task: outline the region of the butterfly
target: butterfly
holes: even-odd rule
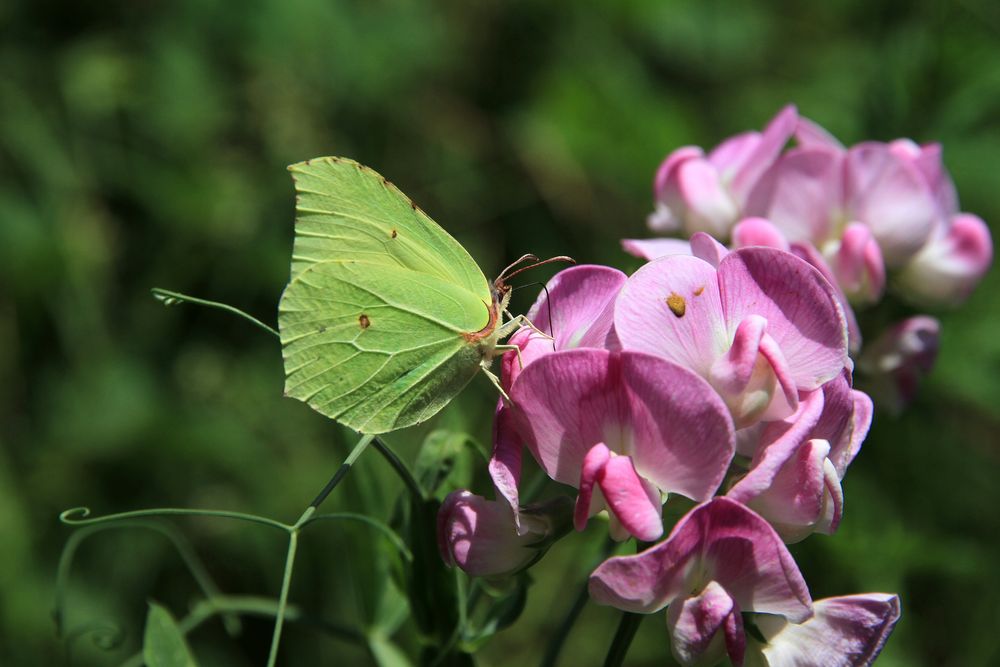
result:
[[[481,369],[500,388],[489,367],[496,354],[515,348],[499,342],[526,321],[520,316],[503,321],[511,294],[507,280],[531,265],[512,270],[524,262],[572,260],[563,256],[542,261],[526,254],[490,283],[468,252],[393,184],[373,170],[347,158],[322,157],[289,166],[296,188],[296,219],[290,281],[281,296],[278,321],[286,376],[285,394],[305,402],[316,411],[362,433],[383,433],[419,423],[439,412]]]

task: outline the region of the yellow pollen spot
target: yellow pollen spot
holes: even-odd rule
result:
[[[678,318],[683,317],[686,311],[686,303],[684,298],[676,293],[671,293],[666,299],[666,303],[673,314]]]

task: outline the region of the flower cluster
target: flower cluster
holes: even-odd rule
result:
[[[665,609],[672,650],[681,665],[711,665],[727,657],[734,665],[869,665],[875,660],[900,614],[896,595],[876,593],[813,600],[787,546],[814,533],[835,533],[844,514],[843,480],[866,436],[874,414],[872,398],[852,386],[855,367],[883,381],[878,390],[890,409],[904,406],[935,359],[938,325],[931,317],[915,316],[887,330],[863,351],[854,308],[881,299],[889,277],[901,293],[920,303],[956,302],[966,297],[991,263],[991,238],[980,218],[959,212],[954,188],[940,161],[940,148],[904,141],[862,144],[848,149],[788,107],[761,132],[734,136],[707,155],[691,146],[671,153],[656,176],[657,209],[648,222],[656,231],[683,232],[688,239],[627,240],[624,248],[649,261],[629,277],[612,267],[581,265],[557,273],[539,297],[502,360],[503,399],[497,405],[490,473],[497,497],[491,501],[460,489],[447,498],[439,516],[438,537],[443,559],[478,577],[506,575],[531,565],[570,524],[581,530],[597,515],[605,516],[611,537],[652,544],[638,554],[608,558],[589,577],[592,599],[637,614]],[[522,508],[519,487],[524,449],[551,479],[576,490],[571,501]],[[674,496],[688,498],[695,506],[667,532],[662,506]]]
[[[654,185],[656,206],[647,223],[653,232],[689,236],[702,231],[729,242],[734,248],[761,245],[789,250],[815,266],[834,287],[847,319],[852,352],[859,353],[863,339],[853,311],[879,302],[889,285],[898,295],[918,307],[955,305],[967,298],[992,263],[992,242],[988,228],[978,216],[960,211],[955,187],[943,164],[940,144],[919,145],[906,138],[886,143],[868,141],[846,148],[820,126],[799,116],[791,105],[779,112],[762,133],[748,132],[726,140],[706,156],[699,147],[682,147],[669,155],[658,170]],[[884,389],[887,408],[899,407],[913,394],[913,383],[927,371],[937,345],[937,324],[922,317],[900,323],[877,343],[884,359],[871,358],[865,368]],[[623,240],[626,251],[646,259],[690,251],[684,241],[661,239]],[[916,339],[905,332],[919,328],[921,350],[911,348]],[[893,364],[893,359],[903,359],[906,369]]]

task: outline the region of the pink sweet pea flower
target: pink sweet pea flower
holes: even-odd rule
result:
[[[623,349],[653,353],[686,367],[707,379],[728,404],[738,429],[762,420],[768,421],[786,418],[797,409],[799,391],[813,391],[842,372],[848,362],[846,325],[832,287],[818,271],[790,253],[763,247],[749,247],[730,252],[705,234],[696,234],[690,243],[696,256],[669,256],[648,263],[627,280],[615,305],[615,329]]]
[[[707,232],[719,238],[727,238],[731,227],[739,218],[747,197],[757,180],[772,164],[794,131],[797,117],[795,107],[790,105],[780,111],[762,133],[748,132],[733,137],[723,142],[706,157],[702,149],[692,146],[679,148],[669,155],[659,168],[654,183],[656,209],[647,222],[653,231],[663,233],[681,232],[687,236],[699,231]]]
[[[888,329],[873,343],[867,347],[858,362],[858,369],[863,376],[867,386],[876,398],[878,405],[898,415],[915,397],[922,379],[932,370],[938,353],[940,330],[940,322],[931,316],[921,315],[909,318]]]
[[[698,501],[709,499],[723,480],[734,452],[734,431],[727,409],[709,385],[694,373],[658,357],[636,352],[613,352],[595,349],[580,349],[559,352],[539,358],[526,367],[512,388],[513,412],[519,431],[541,467],[553,480],[579,488],[574,523],[582,531],[589,517],[606,508],[612,520],[612,535],[621,540],[629,534],[648,542],[663,535],[661,493],[678,493]]]
[[[589,586],[591,597],[598,603],[637,613],[653,613],[668,606],[667,621],[674,655],[682,665],[713,664],[727,655],[735,665],[742,665],[746,643],[741,613],[746,612],[777,614],[799,624],[812,617],[812,602],[806,585],[791,555],[779,537],[767,522],[743,505],[727,498],[716,498],[690,511],[680,520],[666,540],[638,554],[609,558],[591,574]]]
[[[993,253],[991,236],[988,227],[978,216],[963,213],[952,216],[946,224],[939,225],[926,245],[913,257],[900,274],[898,284],[900,291],[911,300],[922,305],[957,305],[966,299],[988,270],[992,262]]]
[[[832,534],[838,526],[843,513],[843,497],[841,482],[848,466],[857,454],[870,426],[873,411],[871,399],[862,392],[852,389],[845,374],[841,375],[807,396],[795,414],[783,421],[768,423],[762,430],[758,447],[754,453],[749,472],[732,487],[727,496],[747,505],[769,521],[787,543],[801,540],[813,532]]]
[[[613,303],[626,279],[625,274],[613,268],[597,265],[577,265],[556,273],[526,315],[535,328],[524,326],[506,342],[519,347],[521,353],[507,352],[501,359],[502,387],[509,393],[522,369],[538,358],[556,351],[584,347],[615,349],[619,347],[613,329]],[[521,439],[514,427],[509,408],[501,398],[497,405],[493,428],[493,450],[489,464],[489,471],[497,490],[509,503],[519,530],[519,497],[518,488],[521,466]]]
[[[869,593],[818,600],[813,602],[814,616],[801,624],[791,623],[779,616],[758,616],[753,619],[767,643],[762,645],[752,638],[748,642],[745,666],[750,667],[868,667],[876,660],[900,616],[899,598],[895,594]]]
[[[440,554],[447,565],[456,566],[473,576],[495,577],[514,573],[533,564],[551,543],[567,531],[569,511],[564,498],[539,506],[521,509],[519,526],[515,528],[513,512],[506,502],[489,501],[466,490],[456,490],[448,495],[437,514],[437,537]]]

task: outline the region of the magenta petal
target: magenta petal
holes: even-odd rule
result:
[[[714,581],[709,583],[698,595],[673,602],[667,610],[667,624],[670,634],[672,652],[682,666],[715,664],[728,652],[735,665],[741,665],[745,646],[745,638],[739,608],[723,587]]]
[[[613,303],[626,279],[625,273],[609,267],[594,265],[577,265],[559,272],[549,281],[528,313],[527,317],[537,329],[553,336],[555,340],[555,349],[561,350],[576,347],[605,347],[613,322]]]
[[[604,465],[599,478],[600,487],[609,509],[628,532],[642,541],[651,542],[663,535],[662,513],[662,504],[658,493],[654,489],[650,489],[637,474],[632,461],[629,456],[613,456]]]
[[[885,285],[885,269],[880,247],[867,226],[861,223],[854,222],[848,225],[841,239],[840,244],[833,262],[833,268],[840,286],[846,293],[859,300],[870,302],[875,302],[880,298]]]
[[[817,523],[814,531],[832,535],[838,528],[843,515],[844,496],[841,484],[841,476],[828,457],[824,462],[824,471],[825,489],[823,515]]]
[[[518,488],[521,471],[522,455],[522,444],[509,408],[501,398],[498,402],[495,414],[493,428],[493,450],[488,465],[488,469],[497,493],[506,500],[512,511],[516,528],[520,533],[519,493]]]
[[[538,553],[528,545],[541,539],[542,535],[519,536],[514,526],[512,514],[506,503],[491,502],[464,489],[450,493],[440,508],[437,519],[438,545],[443,559],[447,565],[456,565],[473,576],[495,576],[514,571],[529,563]]]
[[[786,623],[781,618],[761,616],[754,620],[769,643],[762,650],[770,667],[869,667],[877,658],[900,616],[899,598],[895,595],[871,593],[818,600],[814,604],[815,616],[801,624]]]
[[[697,232],[690,238],[689,245],[691,250],[690,254],[708,263],[717,268],[722,259],[729,253],[729,250],[712,236],[704,232]]]
[[[665,541],[639,554],[609,558],[591,574],[589,587],[591,596],[599,603],[634,612],[648,613],[662,608],[687,591],[700,590],[711,581],[718,582],[743,610],[783,615],[799,623],[811,615],[811,600],[806,585],[791,556],[779,537],[766,521],[740,503],[719,497],[694,509],[681,519]]]
[[[811,120],[801,117],[799,117],[795,132],[795,137],[800,146],[807,147],[814,147],[843,150],[844,146],[830,133],[823,127]]]
[[[822,391],[814,391],[807,395],[800,405],[796,413],[782,421],[767,424],[761,436],[761,443],[753,460],[749,472],[736,483],[727,494],[728,498],[747,504],[770,488],[781,469],[792,456],[802,443],[806,441],[823,414],[824,399]]]
[[[856,353],[861,349],[862,341],[862,335],[854,312],[845,294],[838,284],[835,276],[824,258],[811,243],[792,243],[791,252],[805,261],[818,270],[831,286],[836,296],[847,324],[849,341],[849,349],[852,354]]]
[[[642,267],[627,280],[615,305],[615,329],[624,349],[631,349],[659,355],[693,370],[703,377],[707,376],[714,360],[729,347],[719,291],[716,269],[697,257],[671,256],[652,261]]]
[[[829,444],[826,440],[811,439],[801,444],[783,464],[774,477],[770,486],[762,493],[749,501],[748,505],[771,523],[786,542],[799,541],[813,532],[816,525],[822,521],[826,507],[827,481],[825,464],[829,451]],[[836,499],[840,499],[839,482],[834,472],[834,482],[836,486]]]
[[[848,151],[845,188],[851,217],[868,225],[879,242],[887,267],[899,268],[918,251],[929,237],[940,214],[937,203],[919,170],[909,161],[901,159],[891,151],[887,145],[875,142],[867,142],[853,147]]]
[[[842,167],[845,155],[841,149],[814,148],[793,148],[784,155],[764,174],[750,194],[745,209],[746,214],[768,218],[790,242],[822,243],[831,235],[833,218],[842,206]]]
[[[623,249],[630,254],[641,259],[650,260],[672,255],[691,255],[691,250],[689,242],[681,239],[665,238],[653,238],[651,239],[622,239],[621,244]]]
[[[939,305],[957,305],[966,299],[990,267],[993,255],[992,241],[989,229],[979,217],[971,214],[960,214],[953,217],[944,232],[940,232],[928,242],[905,268],[900,278],[900,287],[911,300],[922,304]]]
[[[791,250],[789,244],[783,233],[772,223],[763,218],[752,217],[741,220],[734,228],[732,234],[733,247],[738,248],[752,246],[762,246],[775,248],[787,251]]]
[[[688,231],[704,231],[718,237],[726,237],[738,214],[736,205],[722,184],[719,172],[710,162],[701,158],[694,158],[685,161],[678,166],[677,174],[679,195],[688,209],[686,222]]]
[[[584,529],[589,518],[594,512],[595,499],[593,493],[599,482],[605,466],[611,458],[611,451],[602,443],[598,443],[591,448],[584,457],[582,464],[577,498],[574,511],[574,526],[579,532]]]
[[[654,194],[658,199],[662,195],[669,186],[669,182],[676,179],[676,171],[680,164],[689,159],[703,157],[704,154],[701,148],[694,146],[685,146],[672,151],[659,167],[654,178]]]
[[[708,160],[713,164],[720,173],[724,181],[731,181],[736,172],[740,170],[754,154],[760,143],[762,138],[760,133],[755,131],[749,131],[728,138],[711,151],[708,156]]]
[[[769,248],[753,247],[733,251],[720,263],[718,276],[725,319],[732,330],[750,314],[763,316],[768,322],[768,334],[779,347],[788,363],[789,372],[799,390],[813,390],[839,374],[848,362],[846,324],[832,287],[816,269],[792,254]]]
[[[738,202],[745,202],[751,190],[764,173],[774,162],[795,130],[798,117],[797,111],[794,105],[787,105],[773,118],[763,132],[761,138],[752,155],[747,158],[743,166],[733,178],[731,186],[731,190]]]
[[[638,475],[665,492],[677,492],[697,500],[705,500],[719,487],[734,450],[732,423],[725,405],[707,383],[693,373],[663,359],[638,352],[611,353],[597,348],[560,351],[535,361],[525,369],[510,393],[517,407],[519,429],[542,468],[553,479],[574,486],[580,481],[584,459],[595,444],[603,442],[613,452],[631,457]]]

